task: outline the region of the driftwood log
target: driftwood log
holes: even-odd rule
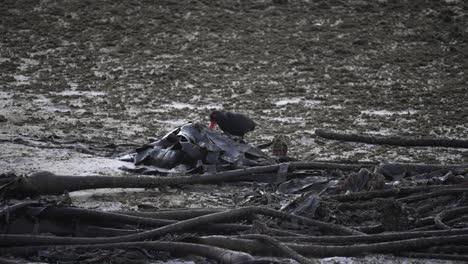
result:
[[[443,138],[422,138],[406,137],[394,136],[390,137],[378,136],[365,135],[355,134],[350,134],[338,133],[321,129],[318,129],[314,132],[317,136],[328,139],[346,141],[358,142],[370,144],[381,144],[397,146],[419,146],[440,147],[463,148],[468,148],[468,140],[453,139]]]
[[[314,263],[313,258],[333,256],[354,256],[377,253],[407,256],[430,256],[436,258],[466,260],[468,257],[459,252],[455,255],[436,251],[451,244],[456,247],[468,244],[468,228],[454,228],[448,220],[442,224],[449,226],[450,230],[388,232],[379,234],[365,234],[352,228],[305,217],[263,207],[247,207],[229,210],[204,210],[144,213],[118,212],[101,212],[92,210],[47,204],[35,201],[26,201],[1,209],[0,214],[7,221],[3,224],[6,228],[15,218],[22,214],[34,216],[39,225],[73,221],[78,230],[88,229],[95,232],[81,232],[82,237],[21,234],[0,234],[0,255],[6,256],[27,257],[44,250],[55,252],[125,249],[130,250],[137,248],[153,251],[164,251],[184,255],[189,254],[201,256],[225,263],[254,263],[264,256],[279,258],[292,258],[301,263]],[[455,196],[464,195],[468,190],[460,185],[450,186],[430,186],[406,188],[395,192],[385,193],[384,197],[398,197],[409,205],[423,201],[429,201],[434,195],[420,195],[435,193],[445,190],[458,190],[449,194]],[[466,207],[456,207],[438,212],[432,209],[436,214],[423,224],[437,227],[436,222],[465,216],[468,212]],[[298,233],[288,229],[278,229],[266,226],[273,221],[280,220],[298,224],[307,230],[308,228],[319,229],[325,236],[311,236],[304,232]],[[382,195],[367,191],[353,196],[376,202],[377,207]],[[361,200],[339,198],[346,196],[326,195],[323,201],[337,201],[341,200],[340,204],[361,202]],[[190,233],[188,237],[181,236],[180,241],[161,241],[165,236]],[[263,218],[262,224],[253,226],[244,224],[255,216]],[[343,206],[349,210],[375,210],[366,206]],[[207,234],[203,226],[210,226],[208,233],[217,235],[199,236],[195,234]],[[223,230],[223,225],[241,226]],[[105,230],[108,237],[97,237]],[[278,230],[274,236],[269,233],[273,230]],[[103,254],[99,251],[94,254]]]
[[[137,176],[127,177],[83,177],[61,176],[46,172],[36,173],[29,177],[0,178],[3,197],[48,194],[60,194],[66,190],[70,191],[93,188],[150,188],[166,185],[175,186],[187,184],[208,184],[220,182],[254,180],[260,175],[280,182],[289,179],[284,175],[307,175],[311,173],[315,175],[330,175],[334,180],[327,188],[303,192],[302,196],[281,210],[265,207],[253,206],[249,207],[142,212],[127,211],[105,212],[68,206],[63,204],[38,200],[30,201],[10,202],[0,209],[0,257],[40,258],[45,261],[96,259],[100,257],[123,259],[122,252],[148,259],[157,259],[157,252],[163,251],[179,255],[194,255],[225,263],[279,263],[285,259],[294,259],[300,263],[315,263],[314,258],[337,256],[360,256],[370,254],[392,254],[400,256],[423,257],[468,261],[465,248],[468,244],[467,173],[465,165],[445,166],[418,164],[348,164],[328,162],[292,162],[210,174],[166,177]],[[402,171],[406,174],[401,180],[412,175],[423,177],[439,177],[447,173],[458,176],[456,182],[417,186],[410,179],[403,185],[361,185],[366,188],[351,192],[340,184],[354,178],[356,182],[386,173],[389,177],[380,176],[384,181],[394,177]]]
[[[58,175],[48,172],[41,172],[35,173],[27,177],[19,177],[15,176],[0,178],[0,192],[5,197],[23,198],[40,195],[52,195],[61,194],[67,191],[69,192],[88,189],[113,188],[155,188],[163,186],[177,186],[189,184],[210,184],[224,182],[248,180],[254,180],[256,176],[262,174],[264,178],[266,173],[273,181],[280,180],[285,180],[283,174],[279,173],[280,169],[284,168],[288,171],[311,169],[316,169],[320,170],[327,169],[354,170],[371,166],[367,164],[345,164],[321,162],[293,162],[264,166],[260,166],[216,173],[210,173],[185,176],[130,176],[126,177],[116,176],[76,176]]]
[[[119,176],[78,176],[58,175],[48,172],[38,172],[25,177],[13,175],[7,175],[0,178],[0,196],[6,198],[11,197],[18,198],[33,197],[39,195],[53,195],[62,194],[66,191],[70,192],[74,191],[90,189],[111,188],[155,188],[163,186],[176,186],[194,184],[209,184],[225,182],[242,181],[253,181],[268,178],[273,182],[281,182],[290,179],[296,175],[287,173],[289,172],[303,170],[337,170],[346,171],[363,169],[364,168],[371,169],[375,166],[371,164],[357,164],[322,162],[291,162],[265,166],[260,166],[223,172],[199,174],[184,176],[141,176],[135,175],[125,177]],[[433,171],[468,170],[468,165],[442,165],[420,164],[390,163],[385,163],[378,166],[376,171],[386,176],[396,173],[414,174],[425,173]],[[394,188],[385,192],[395,192]],[[348,200],[352,196],[347,196]]]
[[[453,235],[451,236],[429,237],[414,239],[406,239],[395,241],[354,245],[346,245],[342,246],[332,245],[301,244],[293,243],[285,243],[285,245],[300,254],[311,257],[349,256],[360,256],[373,253],[393,253],[416,250],[433,246],[452,244],[464,244],[468,243],[468,235]],[[241,251],[249,251],[254,254],[267,255],[271,254],[271,249],[265,245],[253,240],[238,238],[217,236],[215,237],[199,238],[194,241],[208,245],[217,245],[221,244],[232,250]],[[246,236],[248,239],[250,236]]]

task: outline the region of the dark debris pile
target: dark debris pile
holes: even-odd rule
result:
[[[206,126],[198,123],[190,123],[175,129],[160,139],[136,149],[135,152],[121,157],[120,160],[133,162],[136,167],[134,168],[123,167],[124,170],[141,173],[158,175],[165,174],[169,172],[192,173],[198,173],[218,171],[247,167],[271,164],[271,159],[259,149],[245,142],[241,139],[216,131],[209,130]]]

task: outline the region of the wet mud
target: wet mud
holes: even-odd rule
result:
[[[112,157],[116,154],[127,151],[190,121],[208,122],[208,113],[216,109],[244,112],[259,125],[245,137],[252,144],[266,143],[279,134],[287,135],[289,155],[301,160],[378,161],[459,164],[468,162],[468,150],[435,147],[399,147],[327,140],[314,136],[315,129],[322,128],[343,132],[422,137],[467,138],[468,36],[468,2],[459,0],[429,1],[400,1],[390,0],[368,1],[343,0],[325,1],[290,1],[286,5],[264,0],[246,1],[89,1],[67,0],[22,1],[4,0],[0,6],[0,172],[31,173],[41,169],[67,175],[130,175],[118,169],[123,164]],[[75,205],[103,210],[220,207],[235,207],[256,199],[265,187],[261,184],[247,183],[243,185],[188,186],[183,188],[85,191],[70,193]]]

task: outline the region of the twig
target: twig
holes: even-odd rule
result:
[[[441,218],[439,213],[434,219],[434,221],[435,225],[440,229],[447,230],[451,229],[449,228],[451,227],[443,223]]]
[[[240,238],[255,239],[264,242],[274,247],[282,252],[284,256],[287,256],[297,261],[302,264],[314,264],[318,263],[317,261],[313,261],[299,254],[295,251],[279,241],[271,237],[266,235],[255,234],[252,234],[248,235],[244,235]]]
[[[453,217],[455,215],[462,213],[467,213],[468,211],[468,206],[464,207],[460,207],[448,210],[443,211],[437,215],[434,219],[434,222],[437,227],[441,229],[451,229],[451,227],[443,223],[443,220],[447,218]]]
[[[7,217],[5,218],[9,218],[10,214],[18,210],[28,206],[39,204],[39,202],[35,201],[27,201],[19,203],[18,203],[11,206],[7,206],[1,210],[0,211],[0,218]]]

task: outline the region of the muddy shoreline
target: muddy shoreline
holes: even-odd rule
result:
[[[468,2],[455,0],[435,1],[291,1],[287,4],[276,4],[271,1],[144,1],[136,3],[107,1],[14,1],[6,0],[0,6],[0,173],[12,172],[28,174],[39,170],[68,175],[130,175],[117,168],[124,165],[112,156],[146,143],[149,137],[160,137],[175,127],[190,121],[208,123],[208,113],[217,108],[247,113],[260,125],[246,137],[253,144],[265,143],[278,134],[288,135],[290,155],[300,160],[369,161],[409,162],[443,164],[468,164],[468,149],[421,147],[398,147],[326,140],[315,136],[315,129],[324,128],[336,131],[388,136],[437,137],[467,139],[468,88]],[[231,208],[256,186],[191,186],[185,189],[94,191],[71,194],[75,205],[89,208],[136,209],[149,207],[155,209],[210,207]]]

